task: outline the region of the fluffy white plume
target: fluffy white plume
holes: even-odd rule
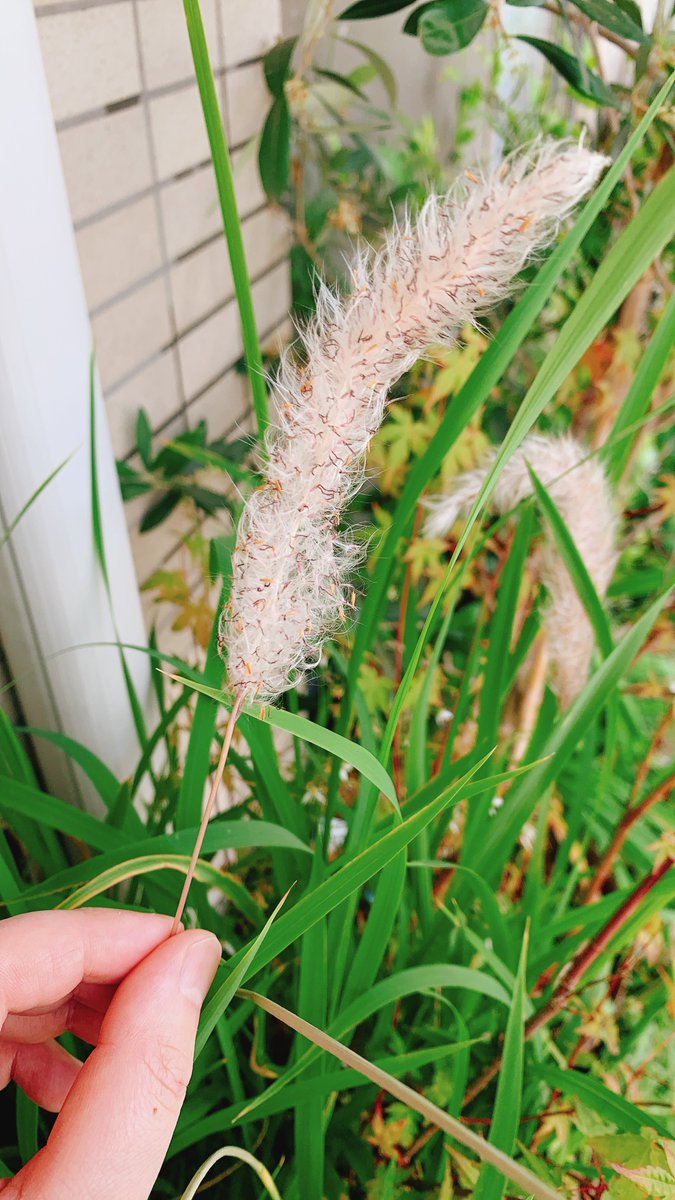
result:
[[[504,467],[490,501],[496,512],[506,512],[534,491],[528,467],[529,463],[556,503],[601,598],[605,596],[616,562],[616,516],[611,494],[602,466],[596,459],[583,460],[587,452],[574,438],[531,435],[526,439]],[[582,690],[587,679],[594,642],[593,629],[552,537],[545,541],[542,551],[541,575],[551,597],[543,618],[561,706],[566,708]],[[429,501],[430,514],[424,526],[425,536],[441,536],[450,529],[460,515],[468,511],[476,500],[497,452],[492,450],[480,467],[456,477],[449,494]]]
[[[230,681],[237,692],[271,698],[287,689],[318,661],[324,637],[339,626],[350,600],[347,574],[358,556],[349,540],[338,532],[343,507],[360,485],[365,453],[382,420],[390,387],[429,344],[451,341],[457,329],[512,289],[515,277],[531,254],[553,237],[561,221],[592,186],[606,162],[602,157],[574,144],[549,143],[505,162],[496,174],[482,181],[472,178],[446,196],[429,198],[416,220],[393,230],[382,252],[361,251],[353,271],[353,292],[343,300],[323,286],[318,295],[317,315],[301,335],[305,368],[287,356],[274,389],[278,426],[270,439],[266,482],[249,498],[241,519],[234,558],[231,602],[221,622],[221,645],[227,645]]]

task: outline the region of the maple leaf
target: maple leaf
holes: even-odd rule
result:
[[[394,680],[383,674],[374,664],[366,663],[361,667],[359,678],[359,686],[370,713],[386,712],[390,704],[395,688]]]
[[[442,578],[445,573],[445,566],[443,560],[447,544],[445,539],[439,538],[428,538],[418,537],[411,544],[403,559],[410,565],[410,573],[413,584],[417,585],[424,576],[431,576],[435,578]]]
[[[152,574],[148,580],[143,584],[141,590],[146,591],[157,590],[157,602],[167,602],[179,605],[189,601],[190,589],[185,575],[179,571],[158,570]]]

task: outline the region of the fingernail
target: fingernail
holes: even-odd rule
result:
[[[203,934],[197,937],[190,937],[190,943],[185,951],[181,968],[179,984],[181,992],[196,1005],[201,1006],[212,982],[221,956],[220,945],[213,934]]]

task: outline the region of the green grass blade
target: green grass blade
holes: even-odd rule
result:
[[[368,750],[344,737],[322,727],[304,717],[270,706],[263,709],[254,705],[247,705],[244,710],[247,716],[290,733],[295,737],[326,750],[341,760],[353,766],[389,799],[396,811],[400,811],[393,782],[385,769]],[[179,675],[171,675],[174,680],[203,694],[220,703],[229,703],[231,698],[227,692]]]
[[[628,632],[603,662],[547,741],[544,753],[550,756],[511,789],[507,805],[492,819],[481,844],[476,847],[475,858],[471,865],[479,873],[492,880],[498,877],[521,828],[548,787],[571,756],[576,746],[609,699],[612,692],[640,649],[672,592],[672,587],[657,599]]]
[[[288,913],[284,914],[267,940],[257,963],[258,970],[265,966],[290,945],[387,865],[431,821],[443,811],[460,800],[472,775],[483,765],[480,761],[472,771],[445,790],[424,809],[400,824],[314,889],[305,894]],[[202,1012],[200,1045],[204,1044],[219,1015],[219,990],[226,986],[219,968],[214,992],[207,1001]],[[242,951],[233,958],[231,966],[238,965]],[[486,780],[481,786],[491,787],[490,781]]]
[[[528,468],[537,500],[554,537],[558,550],[593,627],[597,641],[603,656],[607,657],[615,646],[604,607],[579,551],[557,506],[529,463]]]
[[[640,422],[649,409],[650,400],[670,358],[675,340],[675,292],[673,292],[648,345],[643,355],[628,393],[625,398],[615,422],[611,436],[611,443],[607,448],[609,477],[617,485],[625,470],[632,450],[632,439],[621,436]]]
[[[34,738],[41,738],[56,745],[78,764],[88,777],[108,809],[112,808],[117,798],[121,785],[107,765],[91,751],[76,740],[58,732],[29,727],[17,730]]]
[[[472,526],[491,494],[504,467],[576,364],[651,264],[675,234],[675,168],[671,168],[644,203],[604,260],[566,322],[515,416],[469,516],[453,556],[456,561]]]
[[[226,1010],[245,976],[252,971],[256,957],[288,895],[286,892],[267,920],[264,926],[250,946],[239,956],[237,964],[230,971],[224,983],[220,984],[215,993],[210,998],[208,1004],[209,1012],[207,1018],[204,1010],[196,1040],[195,1059],[199,1056],[215,1025]]]
[[[443,963],[430,963],[402,971],[381,980],[353,1001],[330,1022],[327,1032],[330,1037],[345,1039],[361,1024],[377,1013],[411,996],[446,988],[469,992],[509,1007],[510,995],[501,983],[485,972],[473,968]],[[309,1049],[266,1089],[265,1093],[250,1102],[245,1110],[247,1114],[256,1112],[260,1104],[276,1095],[321,1057],[321,1049],[315,1046]]]
[[[349,1066],[360,1070],[373,1082],[422,1115],[428,1123],[436,1126],[474,1152],[482,1162],[489,1163],[526,1193],[540,1200],[558,1200],[558,1193],[535,1176],[527,1169],[435,1105],[424,1096],[377,1068],[362,1056],[357,1054],[336,1039],[317,1029],[283,1007],[256,994],[243,991],[242,995],[252,999],[267,1011]]]
[[[17,1088],[16,1093],[16,1121],[18,1146],[21,1159],[24,1165],[34,1158],[38,1151],[38,1119],[39,1111],[38,1107],[21,1089]]]
[[[561,1091],[565,1096],[576,1096],[586,1105],[605,1119],[617,1125],[621,1132],[638,1132],[646,1126],[654,1129],[662,1136],[668,1137],[673,1136],[667,1126],[651,1113],[647,1116],[643,1111],[609,1089],[596,1078],[586,1072],[569,1069],[564,1070],[549,1064],[532,1066],[532,1073],[554,1089]]]
[[[218,705],[213,704],[207,696],[199,695],[197,699],[192,722],[188,747],[176,808],[175,823],[177,829],[198,825],[201,815],[205,789],[211,765],[211,748],[214,737]],[[217,685],[221,682],[224,670],[218,647],[218,623],[216,619],[211,634],[204,669],[204,676],[209,682]],[[219,611],[229,595],[229,580],[225,579],[219,602]]]
[[[54,469],[32,494],[14,518],[7,527],[0,539],[0,550],[5,544],[9,540],[22,519],[44,491],[54,479],[72,459],[73,454],[70,454]]]
[[[516,414],[468,517],[448,566],[444,580],[432,605],[394,702],[392,714],[399,715],[411,686],[437,613],[457,562],[475,523],[493,491],[501,472],[576,363],[675,232],[675,168],[671,168],[649,197],[604,261],[565,324]]]
[[[25,889],[24,895],[25,903],[31,907],[41,907],[44,900],[78,887],[93,879],[102,872],[117,868],[122,854],[127,858],[142,857],[150,852],[157,855],[178,854],[191,854],[198,829],[194,827],[182,831],[120,844],[117,849],[105,850],[100,854],[54,875],[47,880]],[[312,852],[295,835],[279,826],[257,820],[224,821],[217,818],[212,821],[206,833],[202,849],[202,856],[224,849],[281,849],[307,855]]]
[[[522,944],[514,991],[506,1027],[502,1064],[499,1077],[489,1139],[489,1143],[511,1156],[515,1148],[519,1125],[522,1105],[524,1059],[524,1022],[526,995],[526,966],[528,937],[526,933]],[[482,1166],[473,1200],[502,1200],[506,1180],[490,1164]]]
[[[660,90],[610,169],[601,181],[563,241],[551,255],[512,312],[464,386],[449,406],[436,434],[424,455],[416,462],[407,479],[392,522],[378,557],[377,570],[369,584],[355,636],[341,716],[340,732],[344,732],[349,722],[357,680],[363,656],[371,642],[397,556],[396,550],[412,519],[420,496],[436,474],[444,459],[466,425],[489,397],[491,391],[499,382],[549,298],[558,280],[572,259],[665,102],[675,82],[674,72]]]
[[[66,909],[75,909],[86,905],[112,887],[150,873],[166,870],[187,874],[190,862],[190,854],[167,853],[147,855],[118,862],[107,870],[101,871],[90,881],[72,893],[55,907]],[[256,928],[261,924],[261,909],[243,885],[226,872],[200,858],[195,869],[194,878],[207,886],[223,892]]]
[[[250,280],[236,199],[231,161],[224,131],[200,8],[199,0],[184,0],[185,14],[195,70],[209,142],[241,323],[245,356],[259,435],[262,441],[269,423],[267,390],[253,303]]]

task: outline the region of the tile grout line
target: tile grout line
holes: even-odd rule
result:
[[[212,318],[232,304],[235,297],[231,294],[190,325],[186,326],[183,330],[168,342],[136,364],[105,389],[106,398],[111,400],[120,389],[129,383],[139,374],[157,361],[170,350],[178,346],[182,339],[195,331]],[[252,279],[252,287],[261,282],[269,275],[287,261],[288,255],[285,253],[280,257],[264,267],[259,274]],[[190,397],[187,401],[187,406],[197,397]]]
[[[182,414],[187,429],[187,406],[183,376],[180,364],[179,339],[171,286],[170,273],[171,263],[169,259],[165,225],[158,187],[159,176],[156,149],[152,127],[138,8],[138,0],[132,0],[133,17],[139,70],[142,90],[142,107],[150,160],[150,165],[153,183],[153,200],[158,230],[161,257],[162,261],[161,273],[171,335],[172,355],[174,374]]]

